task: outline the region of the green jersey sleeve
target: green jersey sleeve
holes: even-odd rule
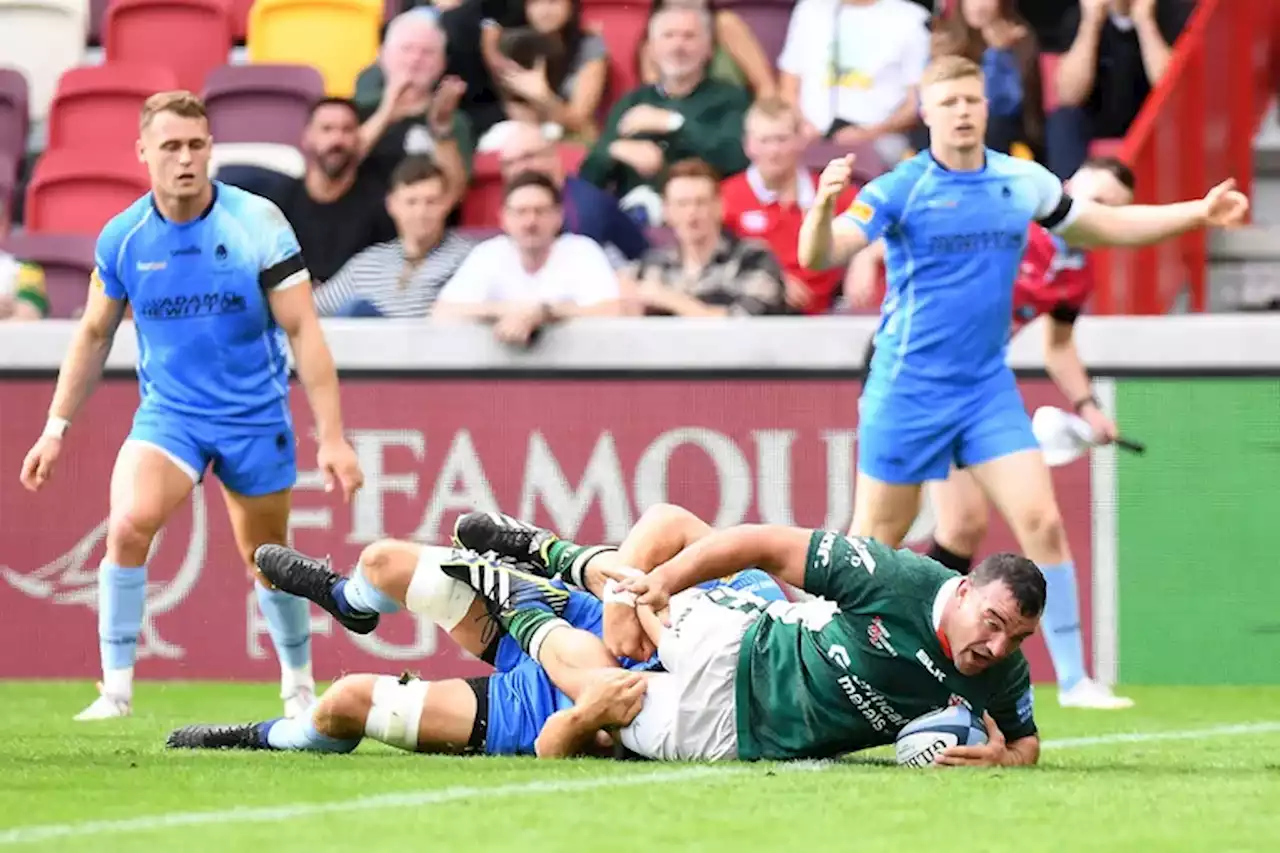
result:
[[[872,539],[842,535],[833,531],[815,530],[811,537],[807,555],[803,588],[807,592],[830,600],[843,608],[855,609],[862,605],[881,588],[881,578],[877,577],[877,572],[881,567],[892,566],[897,557],[893,550]]]
[[[1034,718],[1034,705],[1029,666],[1023,653],[1019,651],[1005,661],[1001,662],[992,674],[994,681],[988,703],[987,711],[1008,741],[1012,741],[1037,734],[1038,730]]]

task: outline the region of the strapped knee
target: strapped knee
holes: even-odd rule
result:
[[[366,719],[364,734],[382,743],[410,751],[416,751],[421,720],[426,696],[430,686],[429,682],[415,679],[404,683],[392,676],[378,676],[375,682],[372,695],[372,706]]]
[[[440,564],[452,554],[452,549],[435,546],[422,546],[418,563],[405,594],[405,606],[412,612],[426,617],[447,631],[452,631],[467,614],[476,594],[470,587],[444,574]]]

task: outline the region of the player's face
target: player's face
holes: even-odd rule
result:
[[[338,178],[355,165],[359,136],[359,125],[355,113],[345,105],[329,104],[316,109],[304,132],[303,149],[309,159],[330,179]]]
[[[522,251],[536,252],[546,250],[554,241],[562,226],[562,210],[544,188],[536,186],[524,186],[511,193],[504,204],[502,216],[503,229]]]
[[[1067,183],[1068,192],[1075,198],[1109,206],[1123,206],[1133,203],[1133,192],[1127,187],[1111,172],[1105,169],[1086,167],[1078,171]]]
[[[200,195],[209,185],[208,173],[212,142],[206,119],[183,117],[171,112],[159,112],[142,131],[138,146],[139,159],[147,166],[153,190],[174,199],[190,198]]]
[[[1023,616],[1010,588],[1002,582],[993,582],[974,587],[966,578],[957,591],[959,605],[947,634],[956,668],[962,675],[971,676],[977,674],[1016,651],[1035,630],[1040,618]]]
[[[446,205],[446,191],[442,180],[433,179],[397,186],[388,196],[387,207],[401,237],[414,243],[433,242],[441,232],[448,212]]]
[[[744,145],[745,153],[767,182],[775,181],[794,174],[798,165],[802,142],[794,117],[785,116],[774,118],[761,115],[752,115],[747,121]]]
[[[964,151],[983,145],[986,131],[988,108],[983,79],[979,77],[967,77],[961,79],[941,81],[924,87],[922,91],[922,111],[924,120],[931,132],[933,142],[946,148]]]
[[[664,190],[664,203],[666,220],[680,242],[696,242],[700,244],[718,233],[721,223],[721,208],[717,186],[711,180],[701,177],[681,177],[668,182]]]

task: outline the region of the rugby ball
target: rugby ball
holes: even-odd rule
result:
[[[962,705],[957,705],[921,716],[907,723],[899,733],[896,742],[896,753],[897,763],[902,766],[925,767],[931,766],[942,751],[951,746],[979,746],[988,743],[988,736],[983,719]]]

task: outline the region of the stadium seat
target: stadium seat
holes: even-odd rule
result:
[[[793,4],[788,2],[770,2],[770,0],[739,0],[722,4],[739,15],[756,36],[771,64],[775,66],[784,46]]]
[[[76,68],[65,72],[59,82],[49,113],[48,148],[110,147],[128,151],[138,136],[139,115],[144,102],[152,93],[178,88],[178,82],[175,73],[163,66],[121,62],[111,62],[104,65]]]
[[[150,190],[145,168],[137,160],[132,149],[118,150],[105,148],[92,150],[72,149],[49,149],[37,160],[26,195],[25,227],[33,231],[96,235],[107,221]]]
[[[315,68],[299,65],[229,65],[213,69],[206,80],[204,95],[209,114],[212,134],[216,142],[266,142],[296,146],[299,142],[312,104],[324,95],[324,79]]]
[[[6,234],[10,227],[13,216],[12,212],[14,199],[13,195],[17,174],[17,163],[13,158],[0,152],[0,236]]]
[[[50,305],[50,318],[72,318],[86,302],[89,278],[93,268],[96,235],[78,234],[38,233],[26,232],[14,232],[0,243],[4,249],[19,259],[40,265],[44,273],[47,297]]]
[[[84,53],[89,0],[0,0],[0,62],[24,73],[28,87],[28,103],[31,119],[38,121],[45,117],[60,75],[68,69],[80,64]]]
[[[112,0],[107,12],[104,30],[105,55],[108,62],[135,62],[168,67],[175,73],[179,87],[199,93],[210,70],[226,63],[233,45],[230,16],[225,0]]]
[[[312,65],[322,73],[329,96],[351,97],[358,74],[376,60],[380,44],[380,33],[384,11],[383,0],[257,0],[250,11],[246,46],[249,62]]]
[[[27,81],[21,71],[9,68],[0,68],[0,156],[7,155],[16,160],[21,158],[26,150],[29,125],[29,105]]]
[[[234,166],[248,166],[268,170],[292,178],[302,178],[306,165],[304,156],[298,148],[290,145],[271,143],[214,143],[210,165],[210,177],[217,177],[222,169]]]
[[[607,46],[609,63],[606,95],[602,102],[602,112],[606,112],[620,97],[638,86],[637,50],[644,37],[650,8],[648,0],[617,5],[612,3],[600,4],[589,3],[583,6],[582,15],[584,25],[599,30]]]
[[[87,40],[88,45],[102,45],[102,34],[107,8],[112,0],[89,0],[89,10]]]

